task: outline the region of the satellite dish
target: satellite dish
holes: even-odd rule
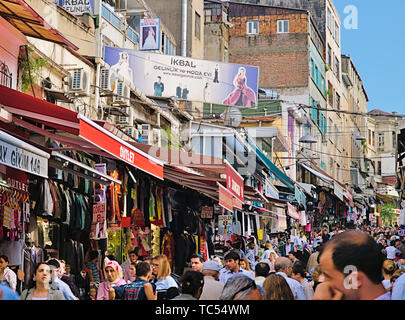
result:
[[[228,126],[235,127],[239,127],[240,124],[242,120],[242,114],[240,110],[238,108],[230,107],[224,114],[223,116],[225,117],[225,125]]]

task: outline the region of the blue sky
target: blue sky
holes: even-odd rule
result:
[[[379,109],[389,112],[395,111],[405,115],[405,100],[404,96],[405,90],[405,63],[404,58],[405,54],[405,20],[403,16],[405,9],[405,0],[389,0],[385,2],[374,0],[333,0],[340,15],[342,27],[341,31],[342,53],[351,57],[364,83],[369,99],[368,110]],[[350,5],[355,6],[358,10],[358,30],[346,29],[344,25],[345,19],[348,20],[348,14],[344,14],[344,8]]]

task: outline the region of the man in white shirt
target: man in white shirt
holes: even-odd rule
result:
[[[393,241],[391,241],[391,245],[386,248],[385,250],[387,255],[387,259],[394,260],[397,252],[399,252],[399,250],[393,245]]]
[[[17,276],[14,271],[13,271],[8,267],[9,261],[7,256],[5,255],[1,255],[0,258],[0,283],[3,283],[7,285],[12,289],[15,291],[16,290],[17,282]]]
[[[308,300],[312,300],[314,294],[314,290],[305,277],[305,268],[302,262],[299,261],[293,264],[291,278],[297,281],[303,286],[307,299]]]
[[[203,263],[202,272],[204,276],[204,284],[201,295],[199,300],[218,300],[223,290],[224,284],[218,281],[220,273],[221,267],[218,263],[212,260],[209,260]]]
[[[276,274],[283,276],[286,280],[292,291],[294,295],[295,300],[307,300],[307,299],[304,288],[299,282],[291,278],[290,278],[292,271],[292,263],[290,259],[285,257],[281,257],[276,260],[275,264],[275,268]]]

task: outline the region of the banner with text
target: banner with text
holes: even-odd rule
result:
[[[259,68],[255,66],[250,66],[195,59],[186,57],[174,56],[135,50],[111,47],[105,47],[105,60],[118,75],[148,96],[175,97],[180,100],[195,101],[247,108],[257,107],[258,93],[258,82]]]
[[[89,14],[93,14],[94,10],[94,0],[59,0],[59,6],[60,6],[64,9],[70,13],[74,15],[82,15],[86,13]]]

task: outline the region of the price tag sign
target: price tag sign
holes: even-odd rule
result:
[[[202,206],[201,214],[201,218],[211,219],[213,216],[213,207],[208,206],[204,206],[203,208]]]
[[[93,205],[93,223],[104,223],[104,222],[106,218],[106,203],[104,202],[100,203],[98,203]]]

